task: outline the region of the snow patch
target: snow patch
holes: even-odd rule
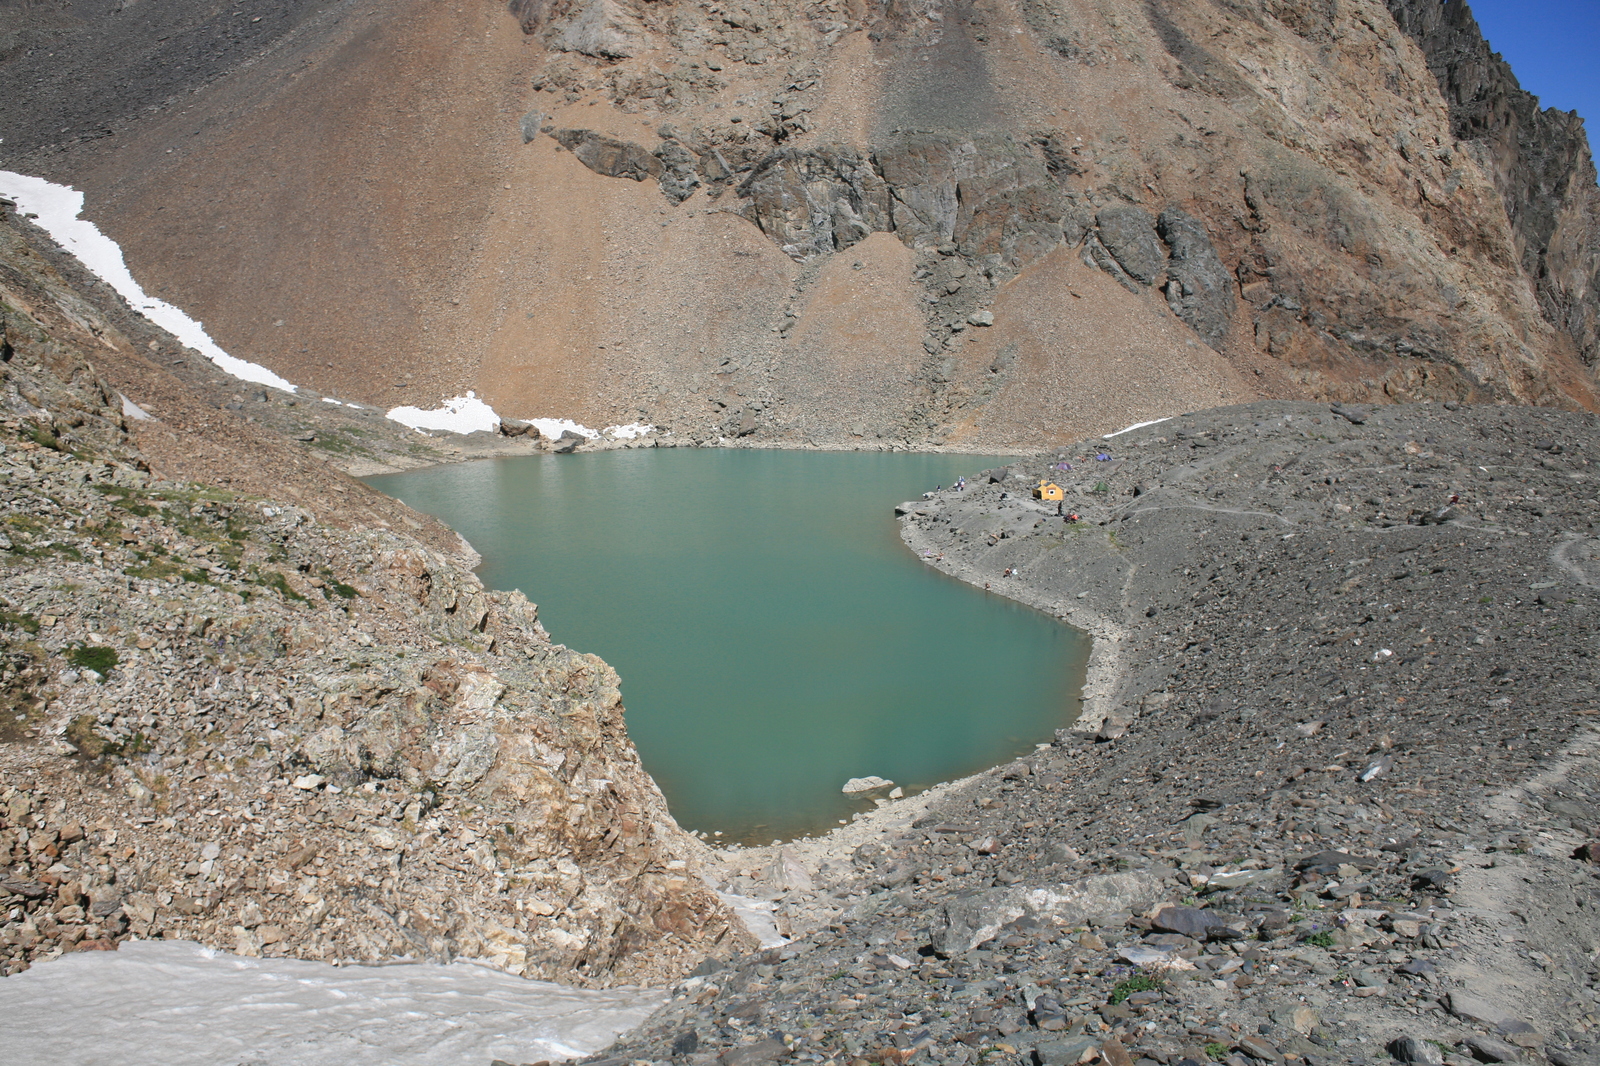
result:
[[[72,188],[14,172],[0,170],[0,194],[15,200],[20,212],[36,214],[36,223],[94,274],[111,286],[137,311],[236,378],[293,393],[297,387],[263,366],[230,356],[207,335],[203,325],[173,305],[147,295],[127,267],[120,247],[89,221],[81,218],[84,194]]]
[[[448,1066],[499,1059],[515,1062],[578,1058],[600,1051],[666,1001],[665,993],[645,989],[579,990],[463,963],[340,967],[300,960],[245,958],[178,941],[128,941],[116,952],[71,953],[0,981],[0,1017],[6,1018],[5,1061],[90,1066],[110,1062],[195,1066],[240,1062],[292,1062],[299,1066]]]
[[[425,410],[412,406],[397,407],[388,411],[387,418],[417,430],[430,429],[464,434],[476,432],[495,432],[502,420],[491,407],[475,396],[475,392],[469,391],[465,394],[445,401],[442,407],[431,410]]]
[[[619,440],[633,440],[654,432],[657,428],[653,425],[644,423],[630,423],[632,424],[608,426],[603,432],[605,436]]]
[[[775,906],[772,902],[750,898],[717,890],[718,897],[741,921],[752,934],[757,937],[762,948],[778,947],[789,943],[789,939],[783,936],[778,930],[774,916]]]
[[[542,437],[553,439],[559,438],[566,431],[570,431],[591,440],[600,438],[601,433],[568,419],[546,418],[533,418],[524,420],[537,427]]]
[[[126,417],[139,421],[154,420],[153,416],[148,413],[127,397],[119,393],[122,414]]]
[[[1158,424],[1172,419],[1170,415],[1169,417],[1138,423],[1112,433],[1105,434],[1102,439],[1109,439],[1139,429]]]

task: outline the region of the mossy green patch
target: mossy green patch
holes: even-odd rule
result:
[[[64,653],[69,662],[81,669],[93,670],[103,676],[108,674],[120,661],[116,649],[107,646],[80,645],[70,648]]]
[[[1107,1001],[1114,1005],[1122,1003],[1131,995],[1137,992],[1158,990],[1164,985],[1160,978],[1146,974],[1140,974],[1119,983],[1113,987]]]

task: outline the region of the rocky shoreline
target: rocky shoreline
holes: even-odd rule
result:
[[[1267,402],[1200,413],[1019,462],[968,487],[905,505],[904,539],[932,565],[1101,634],[1086,719],[1028,758],[949,787],[899,815],[892,803],[850,829],[849,844],[747,852],[739,888],[771,899],[796,940],[679,982],[674,1001],[602,1059],[744,1066],[771,1061],[1065,1064],[1348,1063],[1596,1062],[1600,881],[1600,771],[1593,670],[1600,557],[1595,538],[1595,418],[1529,408],[1433,406],[1363,408]],[[1030,498],[1041,478],[1067,490],[1062,508]]]

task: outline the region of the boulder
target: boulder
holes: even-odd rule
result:
[[[1465,1021],[1491,1026],[1497,1026],[1508,1017],[1505,1011],[1480,998],[1459,990],[1452,990],[1448,996],[1448,1008],[1453,1015]]]
[[[663,194],[674,204],[680,203],[702,184],[698,169],[699,158],[678,141],[669,139],[663,141],[653,153],[663,166],[659,181]]]
[[[1436,1046],[1421,1038],[1408,1036],[1394,1039],[1387,1045],[1387,1049],[1396,1060],[1421,1066],[1442,1066],[1444,1059],[1443,1052]]]
[[[1209,930],[1226,925],[1221,917],[1206,909],[1180,906],[1169,906],[1161,910],[1151,919],[1152,929],[1159,932],[1179,934],[1197,940],[1205,940]]]
[[[563,51],[571,51],[601,59],[620,59],[632,57],[643,45],[643,26],[627,5],[617,0],[587,0],[561,9],[562,15],[552,20],[547,38],[554,47]]]
[[[557,129],[550,135],[589,169],[604,176],[629,178],[641,182],[661,175],[663,168],[661,160],[639,145],[621,141],[588,129]]]
[[[775,887],[787,891],[797,891],[808,892],[813,891],[814,885],[811,876],[788,849],[780,850],[777,860],[767,867],[764,876],[766,881]]]
[[[1472,1056],[1481,1062],[1492,1063],[1513,1062],[1522,1059],[1522,1052],[1513,1045],[1492,1037],[1477,1035],[1471,1035],[1464,1041]]]
[[[758,1066],[763,1063],[776,1061],[789,1055],[789,1049],[781,1039],[769,1038],[755,1043],[730,1049],[719,1056],[717,1061],[723,1066]]]
[[[1244,1036],[1238,1039],[1237,1047],[1252,1059],[1262,1062],[1271,1062],[1276,1063],[1284,1061],[1281,1052],[1273,1045],[1259,1036]]]
[[[1034,1047],[1034,1058],[1038,1066],[1076,1066],[1080,1063],[1087,1062],[1099,1053],[1100,1043],[1096,1039],[1086,1036],[1078,1036],[1059,1040],[1043,1041]]]
[[[948,901],[934,916],[931,945],[938,954],[948,956],[963,954],[992,939],[1003,926],[1022,917],[1056,919],[1068,925],[1085,923],[1090,916],[1133,909],[1136,903],[1156,897],[1165,889],[1161,879],[1148,873],[1133,872],[1095,876],[1077,884],[1046,887],[1014,887],[993,889]]]

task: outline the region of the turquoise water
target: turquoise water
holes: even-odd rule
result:
[[[370,478],[369,483],[461,531],[485,559],[479,573],[489,588],[520,589],[539,605],[541,620],[556,641],[603,656],[620,674],[630,734],[681,825],[735,840],[768,843],[830,828],[872,803],[839,792],[849,777],[878,775],[912,791],[1006,761],[1070,723],[1078,712],[1089,638],[1038,612],[947,578],[918,560],[899,538],[892,506],[993,462],[982,457],[899,453],[837,453],[764,450],[653,449],[498,459]]]

